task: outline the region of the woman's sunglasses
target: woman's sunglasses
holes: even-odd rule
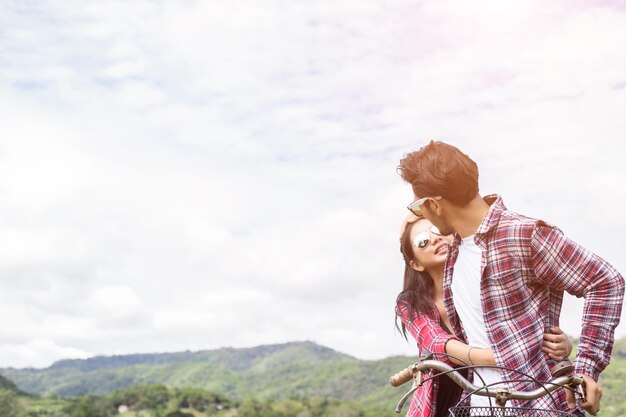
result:
[[[431,238],[431,233],[436,235],[443,236],[442,234],[436,226],[432,225],[429,231],[425,231],[421,232],[417,235],[413,241],[413,246],[420,249],[424,249],[430,244]]]

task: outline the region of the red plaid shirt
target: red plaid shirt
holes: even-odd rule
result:
[[[473,238],[483,250],[481,265],[481,297],[488,336],[497,364],[524,372],[541,381],[551,381],[550,368],[553,364],[547,355],[541,351],[543,335],[551,326],[558,326],[564,290],[575,296],[585,298],[581,337],[575,362],[575,372],[588,375],[597,380],[600,373],[609,363],[614,337],[614,330],[619,322],[624,294],[624,279],[615,268],[599,257],[568,239],[559,229],[540,220],[525,217],[507,210],[499,196],[493,195],[483,198],[491,206]],[[458,253],[460,238],[457,234],[450,247],[444,275],[444,303],[454,331],[464,341],[468,340],[453,305],[451,286],[454,266]],[[548,396],[534,401],[513,401],[512,405],[540,408],[555,408]],[[538,388],[534,383],[509,383],[513,389],[526,390]],[[558,408],[566,410],[564,389],[557,390]],[[503,380],[520,380],[520,374],[503,370]]]
[[[445,346],[449,339],[459,340],[454,336],[444,331],[440,324],[440,315],[435,307],[429,314],[419,315],[409,320],[409,314],[406,305],[399,303],[397,307],[397,312],[403,323],[415,339],[420,352],[427,350],[433,353],[445,353]],[[430,417],[435,415],[438,384],[438,377],[424,383],[414,394],[408,411],[406,417]],[[435,355],[435,359],[453,365],[444,355]]]

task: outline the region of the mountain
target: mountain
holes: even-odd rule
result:
[[[135,354],[126,355],[102,356],[86,359],[80,359],[62,360],[54,363],[46,370],[65,371],[77,370],[83,372],[90,372],[105,369],[110,370],[139,365],[161,365],[168,364],[201,363],[207,365],[221,366],[234,371],[243,370],[258,366],[271,357],[275,359],[280,357],[286,360],[294,360],[310,362],[353,358],[349,356],[311,342],[292,342],[278,345],[267,345],[250,348],[225,348],[194,352],[189,351],[172,353]]]
[[[415,361],[416,357],[398,356],[372,361],[361,360],[311,342],[293,342],[242,349],[226,348],[206,351],[97,357],[83,360],[62,360],[45,369],[0,369],[0,373],[14,382],[23,391],[35,394],[72,397],[84,394],[106,395],[116,390],[140,384],[162,383],[170,387],[193,386],[222,394],[236,402],[252,396],[260,400],[294,398],[324,397],[359,403],[366,407],[391,410],[409,387],[393,388],[387,384],[388,377]],[[626,339],[616,340],[612,363],[602,375],[603,399],[603,416],[626,416],[626,405],[623,394],[626,390]]]
[[[16,394],[20,392],[17,387],[15,383],[10,380],[6,378],[0,374],[0,389],[3,389],[16,392]]]
[[[146,383],[162,383],[171,387],[193,386],[221,393],[231,398],[240,399],[252,396],[260,399],[319,396],[367,403],[369,399],[378,401],[382,398],[395,398],[403,395],[387,385],[388,377],[415,359],[406,357],[395,357],[377,361],[363,361],[311,342],[292,342],[244,349],[226,348],[195,352],[102,356],[86,359],[58,361],[46,369],[19,369],[7,368],[0,371],[15,382],[20,389],[29,393],[44,395],[55,395],[71,397],[86,394],[104,395],[120,389]]]

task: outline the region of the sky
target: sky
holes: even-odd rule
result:
[[[459,147],[479,164],[481,194],[500,193],[509,209],[556,224],[570,237],[626,272],[622,241],[626,231],[626,144],[626,4],[622,1],[407,1],[360,0],[88,1],[0,0],[0,318],[0,367],[45,367],[60,359],[143,352],[164,352],[239,347],[309,340],[364,359],[416,353],[415,345],[404,340],[394,328],[394,302],[402,284],[403,261],[398,248],[398,231],[413,193],[395,171],[402,156],[437,138]],[[561,325],[569,335],[579,335],[583,301],[566,297]],[[626,336],[626,324],[617,328],[617,337]]]

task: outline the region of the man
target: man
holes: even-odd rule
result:
[[[477,164],[456,148],[444,143],[431,141],[427,146],[406,155],[400,162],[398,170],[403,179],[412,185],[415,199],[408,209],[428,219],[444,234],[455,233],[444,273],[444,303],[455,332],[463,341],[473,346],[493,348],[498,365],[524,372],[540,381],[550,381],[551,359],[541,350],[543,333],[558,325],[564,291],[585,299],[581,336],[575,361],[575,373],[582,375],[587,386],[587,399],[579,406],[595,415],[600,408],[601,390],[597,382],[599,375],[609,363],[614,337],[614,330],[619,322],[624,294],[624,279],[610,264],[567,238],[558,228],[540,220],[529,218],[509,211],[497,194],[481,198],[479,194]],[[482,370],[478,373],[489,383],[521,379],[520,374],[507,371]],[[563,408],[576,409],[576,402],[573,393],[560,389],[557,394]],[[548,397],[530,402],[517,402],[518,407],[555,408]],[[512,384],[514,389],[533,389],[537,386],[517,382]],[[484,397],[472,396],[472,406],[486,405]]]

